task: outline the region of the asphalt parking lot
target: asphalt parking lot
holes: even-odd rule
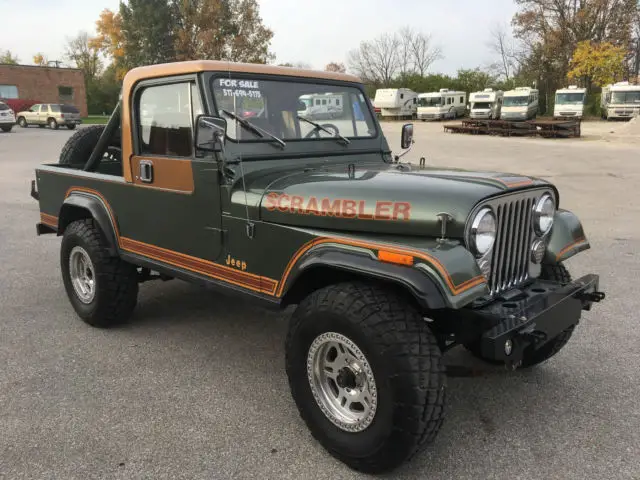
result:
[[[265,311],[179,281],[143,283],[136,313],[131,324],[108,331],[92,329],[77,319],[66,297],[59,271],[59,238],[34,235],[39,206],[29,196],[29,185],[37,164],[56,161],[61,147],[72,132],[17,128],[0,137],[0,478],[69,479],[111,478],[196,479],[228,478],[319,479],[364,478],[333,459],[315,442],[300,419],[287,387],[283,347],[288,315]],[[638,143],[602,139],[606,124],[583,125],[584,139],[550,140],[485,137],[443,134],[441,125],[416,123],[414,151],[405,158],[425,156],[429,165],[509,171],[541,176],[557,184],[561,193],[561,206],[579,214],[593,248],[568,262],[574,275],[598,272],[608,299],[586,314],[568,346],[549,362],[530,371],[509,372],[479,364],[461,348],[448,353],[447,362],[482,368],[480,376],[449,379],[447,420],[433,445],[393,475],[396,479],[640,479],[640,343],[638,282],[640,278],[640,168]],[[383,126],[393,146],[399,143],[400,123]]]

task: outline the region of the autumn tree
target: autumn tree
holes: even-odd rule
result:
[[[344,64],[339,62],[330,62],[325,66],[324,70],[329,72],[344,73],[346,72],[346,68]]]
[[[591,83],[601,87],[612,83],[621,79],[624,71],[625,48],[618,46],[614,46],[611,42],[594,43],[587,41],[579,42],[571,60],[571,70],[568,75],[568,79],[582,80],[586,87],[590,87]]]
[[[73,38],[68,38],[66,46],[65,56],[67,60],[82,71],[87,82],[96,79],[100,74],[102,70],[103,64],[99,54],[99,50],[91,43],[89,35],[85,32],[79,32],[77,36]]]
[[[39,52],[33,56],[33,64],[39,66],[47,66],[48,64],[48,60],[46,56],[43,53]]]
[[[98,50],[111,60],[114,69],[115,75],[118,79],[123,79],[126,69],[124,58],[125,54],[124,43],[125,41],[122,29],[122,19],[119,14],[108,9],[104,9],[101,13],[96,23],[97,36],[89,40],[89,48]]]
[[[259,7],[256,0],[170,0],[170,6],[175,22],[175,52],[176,60],[207,59],[257,63],[265,63],[274,57],[269,51],[270,42],[274,33],[264,25],[259,14]]]

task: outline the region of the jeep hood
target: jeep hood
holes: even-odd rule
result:
[[[435,236],[440,235],[441,228],[438,213],[448,213],[453,218],[447,227],[447,237],[462,238],[467,218],[474,206],[484,199],[514,190],[550,185],[542,180],[510,174],[458,170],[422,169],[409,165],[372,164],[355,166],[351,171],[347,165],[337,165],[267,176],[246,186],[253,193],[260,193],[258,206],[259,216],[262,221],[294,226],[347,231],[366,231],[380,233]]]

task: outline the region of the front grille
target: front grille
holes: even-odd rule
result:
[[[502,197],[490,202],[496,215],[497,231],[491,264],[491,273],[488,282],[491,295],[495,295],[515,287],[529,279],[530,249],[534,234],[532,224],[533,209],[537,201],[544,192],[536,191]]]

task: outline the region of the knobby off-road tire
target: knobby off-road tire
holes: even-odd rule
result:
[[[343,283],[318,290],[302,301],[292,317],[286,342],[286,369],[292,394],[301,416],[316,439],[334,456],[352,468],[363,472],[378,473],[391,470],[410,458],[434,439],[444,419],[446,377],[438,343],[421,316],[406,299],[390,290],[363,283]],[[373,383],[367,383],[367,390],[376,407],[368,409],[367,416],[361,423],[341,426],[323,411],[321,390],[313,386],[316,369],[314,346],[326,339],[339,339],[346,344],[351,358],[365,358],[358,369],[360,378],[373,379]],[[330,349],[326,351],[328,360],[336,353]]]
[[[104,328],[124,322],[130,317],[136,305],[138,293],[138,279],[136,267],[120,259],[109,254],[105,237],[94,219],[82,219],[69,224],[64,233],[61,246],[61,270],[66,291],[72,305],[79,316],[87,323],[93,326]],[[78,280],[78,272],[85,273],[84,280]]]
[[[572,326],[567,329],[538,349],[534,350],[529,349],[524,352],[521,368],[525,368],[532,367],[544,362],[552,357],[560,351],[567,343],[571,337],[575,327]],[[548,280],[558,282],[562,284],[570,283],[572,278],[567,268],[562,264],[552,265],[543,263],[540,278],[544,280]],[[465,345],[466,347],[474,356],[492,364],[501,364],[504,362],[499,362],[485,357],[481,354],[479,343]]]
[[[65,144],[61,152],[58,163],[71,165],[80,167],[85,165],[97,143],[105,127],[104,125],[93,125],[79,130],[70,137]]]

